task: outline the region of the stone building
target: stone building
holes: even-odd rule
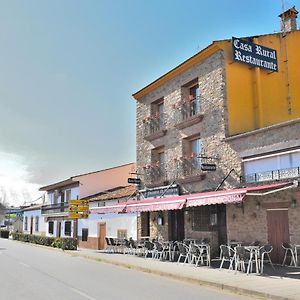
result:
[[[297,87],[300,77],[298,68],[300,61],[298,50],[300,46],[300,34],[296,24],[297,10],[293,8],[280,15],[282,26],[282,32],[238,39],[216,41],[198,53],[142,89],[133,95],[137,102],[137,171],[142,181],[141,188],[145,190],[159,189],[168,190],[169,186],[178,185],[180,195],[185,195],[186,204],[177,209],[152,205],[145,209],[141,209],[139,237],[179,240],[186,238],[200,239],[209,238],[214,249],[232,239],[248,242],[258,240],[262,243],[272,243],[274,247],[273,259],[280,261],[282,255],[281,242],[300,243],[298,214],[299,190],[292,181],[299,178],[300,156],[299,128],[300,124],[300,91]],[[234,190],[245,186],[242,198],[238,201],[228,195]],[[208,200],[189,205],[189,198],[195,197],[203,200],[202,193]],[[213,193],[205,193],[223,189],[225,196],[218,197]],[[178,199],[176,193],[168,199]],[[279,225],[275,222],[280,219]]]

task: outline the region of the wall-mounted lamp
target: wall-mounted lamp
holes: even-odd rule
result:
[[[256,209],[256,210],[260,210],[261,206],[261,204],[258,200],[256,203],[256,207],[255,205]]]
[[[157,224],[159,225],[163,225],[164,221],[163,216],[162,215],[158,215],[157,220]]]
[[[237,218],[236,214],[233,214],[232,217],[233,221],[234,220]]]
[[[292,199],[291,206],[291,208],[296,208],[297,206],[297,200],[296,199]]]

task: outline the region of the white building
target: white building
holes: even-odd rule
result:
[[[117,187],[113,189],[105,191],[96,196],[88,197],[90,208],[90,214],[88,219],[80,219],[78,222],[78,233],[79,247],[82,247],[96,249],[104,249],[106,245],[105,242],[105,237],[120,238],[130,238],[137,239],[137,231],[138,213],[118,213],[98,214],[101,208],[123,202],[135,199],[136,193],[136,186],[128,186],[126,187]]]
[[[33,205],[22,209],[24,210],[23,211],[23,233],[29,234],[40,235],[45,235],[46,233],[46,224],[44,218],[41,213],[41,209],[42,205]]]
[[[42,205],[41,214],[45,218],[46,226],[46,235],[56,237],[81,237],[82,231],[80,227],[78,232],[76,231],[77,221],[69,218],[69,200],[83,199],[91,195],[94,195],[113,188],[128,185],[127,181],[130,173],[135,172],[135,164],[133,163],[123,165],[103,170],[73,176],[68,179],[46,186],[40,188],[40,191],[46,191],[46,205]]]

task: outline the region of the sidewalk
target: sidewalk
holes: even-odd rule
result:
[[[195,266],[186,264],[179,264],[172,262],[154,260],[150,258],[144,258],[126,254],[105,253],[98,250],[80,249],[76,251],[64,251],[73,256],[83,257],[97,261],[145,272],[154,274],[192,283],[211,286],[240,294],[262,298],[281,299],[300,299],[300,283],[299,279],[285,277],[253,274],[247,275],[243,273],[231,271],[225,268],[221,270],[214,268],[210,268],[202,266],[196,268]],[[299,278],[300,269],[290,269],[291,274],[296,275],[295,278]]]

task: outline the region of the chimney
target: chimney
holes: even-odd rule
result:
[[[289,9],[278,16],[281,18],[281,31],[286,32],[297,30],[297,24],[296,20],[298,12],[295,7],[294,5],[293,7]]]

